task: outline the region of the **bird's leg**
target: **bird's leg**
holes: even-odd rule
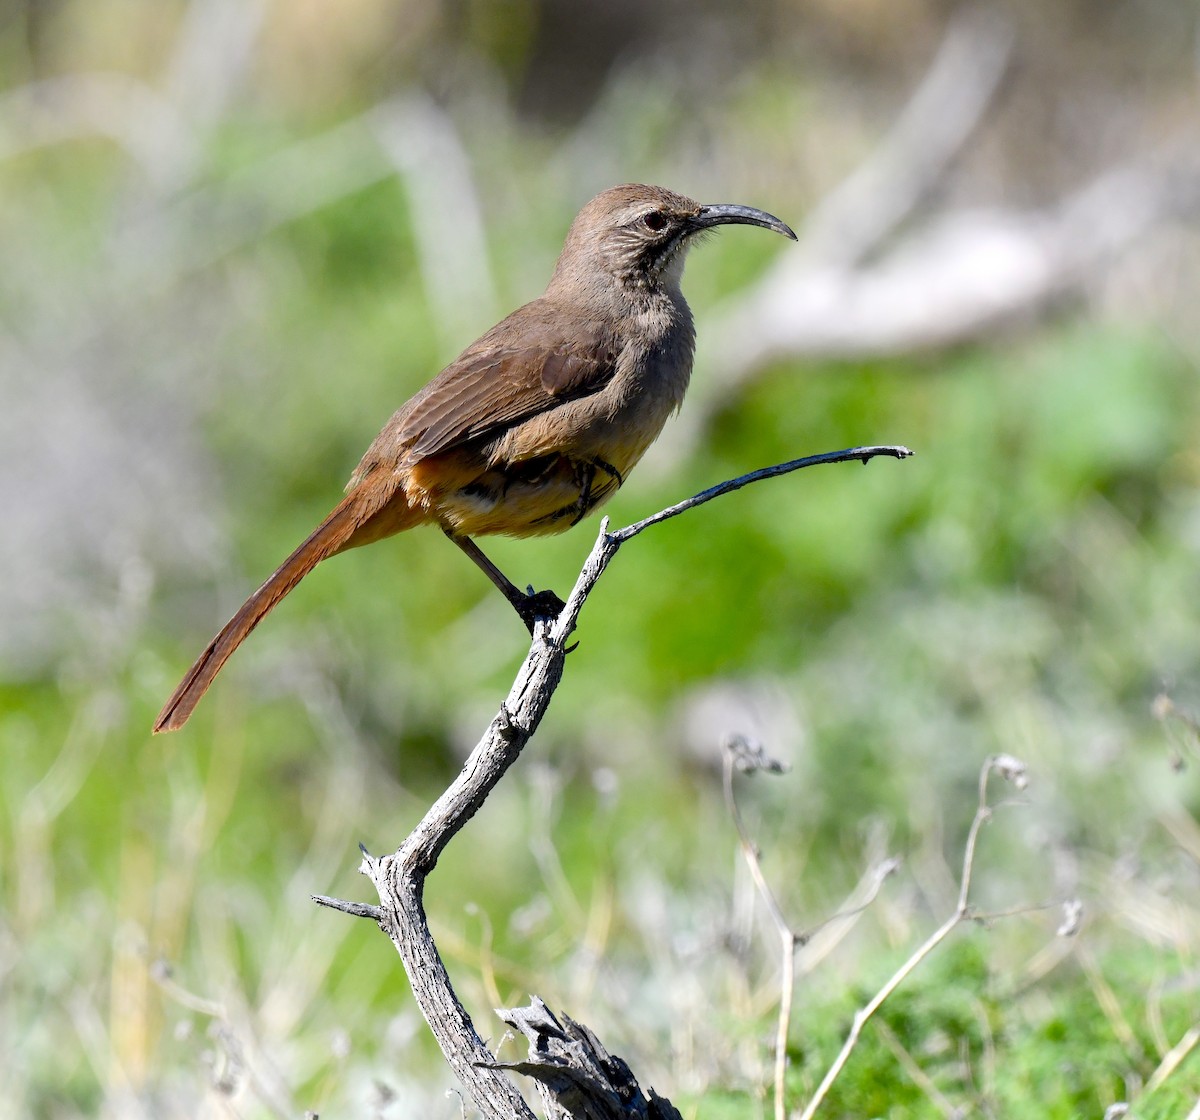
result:
[[[513,607],[531,634],[537,621],[556,618],[565,606],[564,601],[552,591],[548,590],[534,593],[521,591],[482,551],[469,537],[457,535],[447,529],[443,529],[448,538],[456,544],[483,572]]]
[[[579,493],[575,505],[576,513],[570,524],[573,526],[579,524],[587,514],[592,504],[592,486],[597,468],[592,462],[576,462],[575,467],[575,482],[579,489]]]

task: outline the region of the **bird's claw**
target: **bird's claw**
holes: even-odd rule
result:
[[[519,616],[532,636],[537,621],[551,621],[557,618],[566,606],[565,601],[550,589],[544,591],[527,593],[515,606]]]

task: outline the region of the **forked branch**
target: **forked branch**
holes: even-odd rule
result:
[[[622,544],[646,529],[746,485],[818,464],[888,456],[901,459],[913,454],[901,446],[867,446],[798,459],[740,476],[610,534],[607,519],[560,615],[537,623],[532,645],[505,701],[454,781],[395,852],[378,858],[364,851],[360,870],[370,878],[379,893],[379,907],[316,896],[316,903],[376,921],[397,947],[418,1004],[447,1059],[475,1106],[490,1120],[532,1119],[534,1115],[488,1049],[456,995],[429,931],[423,904],[424,884],[446,845],[483,804],[538,727],[563,673],[566,643],[586,599]],[[563,1081],[571,1091],[555,1102],[556,1117],[610,1116],[613,1084],[592,1077],[596,1067],[583,1060]],[[650,1095],[664,1117],[670,1104]],[[630,1102],[637,1086],[630,1074]]]

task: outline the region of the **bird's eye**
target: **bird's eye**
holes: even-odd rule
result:
[[[651,211],[643,216],[642,221],[643,225],[651,231],[658,232],[664,229],[668,223],[667,217],[661,211]]]

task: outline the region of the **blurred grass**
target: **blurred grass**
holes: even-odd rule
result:
[[[644,1076],[705,1117],[760,1114],[778,972],[747,891],[715,774],[724,730],[756,731],[795,769],[744,791],[767,867],[797,927],[836,911],[881,835],[907,866],[834,953],[802,981],[792,1036],[795,1099],[806,1097],[837,1050],[853,1009],[948,911],[981,759],[1002,750],[1031,764],[1032,789],[985,830],[976,882],[981,905],[997,909],[1078,895],[1085,901],[1084,951],[1054,940],[1055,914],[1038,912],[963,931],[884,1011],[892,1035],[952,1100],[998,1114],[1095,1115],[1143,1082],[1195,1018],[1200,920],[1200,751],[1185,720],[1154,718],[1154,698],[1165,689],[1185,712],[1200,710],[1195,613],[1200,517],[1196,361],[1153,325],[1070,314],[1010,339],[933,358],[777,367],[719,413],[692,460],[637,473],[605,512],[621,525],[735,473],[818,450],[895,439],[919,451],[912,462],[826,468],[755,486],[646,534],[625,549],[588,604],[562,688],[526,759],[443,859],[428,892],[434,928],[481,1032],[496,1035],[490,1009],[536,993],[591,1025]],[[56,661],[13,669],[0,685],[0,979],[6,1116],[138,1115],[457,1114],[439,1095],[451,1080],[414,1012],[401,969],[373,927],[314,909],[309,892],[363,897],[354,844],[380,852],[400,842],[493,714],[526,647],[520,626],[460,555],[431,530],[338,558],[310,577],[237,656],[185,734],[152,741],[146,731],[164,696],[214,627],[332,505],[358,456],[390,412],[447,359],[416,256],[409,196],[390,178],[282,226],[151,295],[138,315],[104,301],[112,215],[121,208],[124,170],[108,147],[41,150],[4,163],[3,223],[37,263],[0,284],[0,314],[11,335],[88,307],[77,351],[88,384],[116,409],[131,445],[166,417],[185,434],[179,503],[146,510],[154,537],[115,545],[130,585],[93,575],[89,611],[45,605],[45,629],[64,635]],[[552,172],[538,192],[512,188],[486,211],[496,281],[508,306],[536,292],[575,202]],[[893,1049],[870,1031],[826,1110],[832,1115],[930,1116],[928,1093],[907,1079]],[[728,234],[697,251],[686,279],[704,345],[705,310],[755,276],[779,246]],[[559,540],[493,543],[490,552],[519,581],[566,590],[592,540],[594,521]],[[223,125],[204,152],[212,184],[294,135],[266,121]],[[741,88],[736,106],[760,131],[807,100],[765,78]],[[155,561],[157,545],[212,515],[220,544],[190,567]],[[1194,1055],[1138,1115],[1181,1115],[1200,1088]],[[670,131],[651,103],[627,145],[640,153]],[[539,162],[545,138],[504,136],[510,166]],[[147,495],[123,477],[110,483],[133,506]],[[151,410],[122,412],[123,383]],[[1120,1017],[1103,1008],[1097,976],[1110,985]],[[160,447],[145,470],[171,470]]]

